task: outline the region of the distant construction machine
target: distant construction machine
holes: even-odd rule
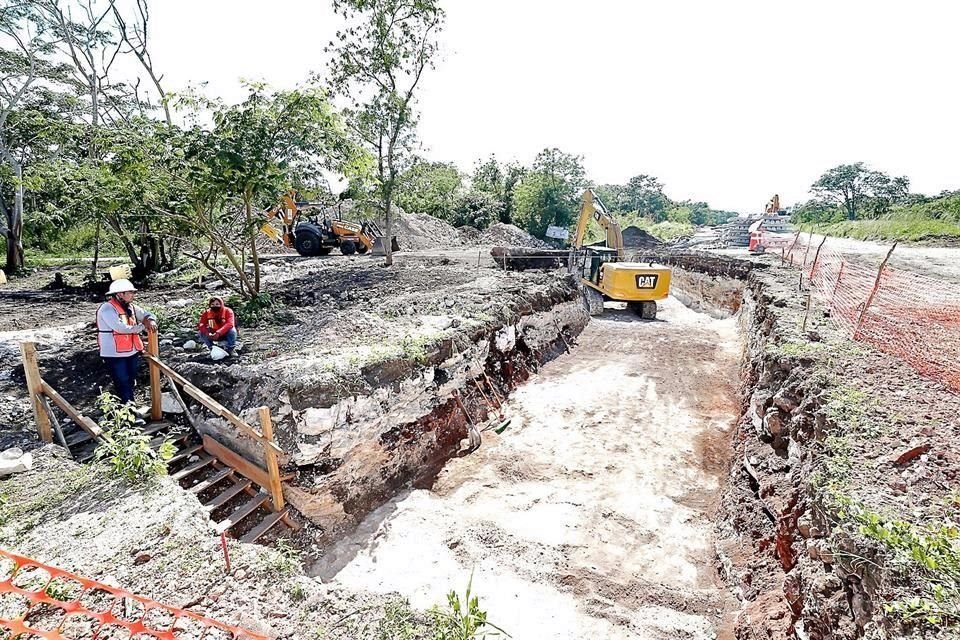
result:
[[[620,225],[606,209],[597,195],[589,189],[583,194],[576,234],[573,240],[570,267],[580,273],[591,315],[602,313],[604,300],[623,301],[643,319],[652,320],[656,318],[658,300],[666,299],[669,295],[671,280],[671,269],[654,263],[625,262],[624,244]],[[590,219],[596,220],[606,233],[606,246],[584,246],[584,239]]]
[[[376,255],[383,254],[383,234],[377,224],[371,221],[357,222],[344,220],[340,217],[318,216],[311,217],[304,212],[313,211],[324,212],[325,206],[321,203],[299,201],[295,199],[295,194],[284,195],[281,203],[267,211],[267,221],[261,228],[264,234],[288,247],[292,247],[302,256],[327,256],[334,248],[338,248],[343,255],[363,254],[369,251]],[[400,248],[395,237],[391,238],[392,250],[397,252]],[[278,230],[269,223],[275,219],[280,221],[282,230]]]

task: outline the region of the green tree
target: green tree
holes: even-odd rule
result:
[[[869,169],[862,161],[852,164],[840,165],[825,172],[811,187],[811,192],[821,200],[833,203],[843,208],[848,220],[855,220],[863,212],[865,204],[872,200],[876,201],[875,211],[885,212],[895,200],[907,193],[909,188],[909,180],[905,177],[892,178],[887,174]]]
[[[397,187],[397,203],[404,211],[425,213],[451,222],[453,215],[453,206],[463,185],[463,176],[453,163],[431,162],[422,159],[418,159],[400,178]]]
[[[568,227],[575,219],[579,206],[580,194],[587,184],[581,157],[563,152],[555,148],[543,150],[537,157],[530,171],[526,173],[516,188],[515,199],[515,222],[534,235],[543,237],[548,226],[553,225]]]
[[[413,147],[417,117],[414,108],[415,97],[425,70],[433,67],[439,47],[437,37],[444,24],[445,15],[437,0],[333,0],[333,8],[348,24],[326,48],[334,55],[329,65],[332,85],[351,101],[351,122],[356,132],[376,158],[376,190],[384,218],[387,238],[392,237],[394,204],[398,179]],[[393,263],[391,244],[388,240],[384,244],[387,266]]]
[[[665,220],[667,211],[671,204],[670,200],[663,193],[663,185],[655,177],[644,174],[631,177],[620,191],[616,210],[625,211],[636,211],[641,215],[652,219],[657,222]]]
[[[499,218],[501,222],[511,223],[513,219],[514,207],[514,191],[517,184],[522,178],[526,171],[524,167],[514,162],[502,164],[498,162],[495,156],[491,155],[487,160],[477,163],[471,178],[471,189],[487,194],[499,202]]]
[[[451,223],[457,226],[467,225],[480,229],[484,229],[500,220],[503,204],[491,195],[482,191],[472,190],[457,197],[453,205]]]

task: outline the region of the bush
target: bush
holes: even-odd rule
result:
[[[96,448],[96,459],[100,461],[107,460],[113,474],[131,483],[143,482],[157,476],[167,474],[167,463],[176,452],[175,446],[168,440],[164,441],[157,451],[150,447],[151,438],[140,431],[135,424],[136,416],[129,405],[120,403],[119,398],[105,391],[98,398],[98,403],[103,415],[101,425],[106,427],[103,443]]]
[[[225,302],[234,311],[238,326],[243,327],[253,327],[262,323],[273,313],[275,305],[270,295],[266,293],[260,293],[252,298],[244,299],[239,296],[235,295],[230,296]]]
[[[434,618],[435,628],[433,640],[471,640],[496,637],[510,637],[506,632],[487,620],[487,612],[480,609],[478,596],[472,594],[472,573],[462,600],[456,591],[450,591],[447,596],[447,608],[443,610],[435,607],[431,612]]]

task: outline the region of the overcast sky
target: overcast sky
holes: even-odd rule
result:
[[[777,191],[786,204],[806,199],[809,186],[827,167],[863,160],[876,169],[909,176],[915,191],[930,193],[960,188],[958,83],[960,3],[949,0],[796,0],[791,2],[700,0],[448,0],[443,59],[427,80],[421,98],[421,137],[429,158],[455,162],[465,170],[490,153],[527,163],[546,145],[583,155],[590,178],[598,182],[621,182],[640,172],[659,176],[671,198],[705,200],[717,208],[755,212]],[[168,90],[207,80],[209,92],[233,101],[242,97],[240,78],[263,79],[279,87],[293,86],[324,66],[323,48],[337,26],[325,0],[156,0],[152,3],[155,64],[167,74]]]

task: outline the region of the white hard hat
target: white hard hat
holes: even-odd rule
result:
[[[119,279],[112,282],[108,290],[108,294],[112,295],[114,294],[133,291],[138,291],[128,279]]]

